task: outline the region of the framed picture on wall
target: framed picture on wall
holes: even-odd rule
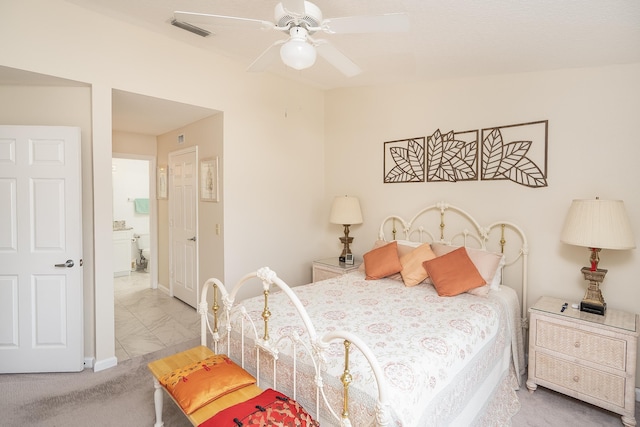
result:
[[[167,177],[167,169],[168,169],[166,165],[161,165],[157,167],[156,185],[157,193],[157,199],[167,199],[167,194],[168,196],[167,190],[168,186]]]
[[[200,197],[202,201],[211,202],[219,202],[218,179],[218,157],[214,157],[213,159],[205,159],[200,162]]]

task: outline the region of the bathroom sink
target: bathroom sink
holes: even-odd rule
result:
[[[113,231],[131,230],[133,228],[131,227],[127,227],[126,225],[126,221],[124,220],[120,220],[116,221],[113,221]]]

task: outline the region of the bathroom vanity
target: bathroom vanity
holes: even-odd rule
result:
[[[133,235],[133,231],[131,228],[117,229],[114,228],[113,233],[113,265],[114,277],[120,276],[129,275],[132,269],[132,261],[133,259],[131,249]],[[135,260],[133,266],[135,270]]]

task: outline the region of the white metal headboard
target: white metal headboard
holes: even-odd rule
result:
[[[460,246],[473,247],[493,252],[505,254],[505,262],[503,273],[503,283],[515,289],[521,302],[522,329],[528,328],[527,309],[527,269],[529,248],[526,236],[522,229],[517,225],[509,221],[496,221],[482,227],[479,222],[465,210],[442,201],[422,209],[408,221],[397,215],[388,216],[381,223],[378,234],[378,239],[387,241],[396,240],[407,240],[416,242],[441,243]],[[507,274],[508,270],[520,270],[514,274]],[[520,282],[520,287],[516,286],[516,282]]]

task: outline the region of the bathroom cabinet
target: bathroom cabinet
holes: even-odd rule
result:
[[[126,229],[124,230],[113,230],[113,265],[114,277],[120,276],[129,275],[132,269],[132,254],[131,250],[132,242],[132,229]]]

